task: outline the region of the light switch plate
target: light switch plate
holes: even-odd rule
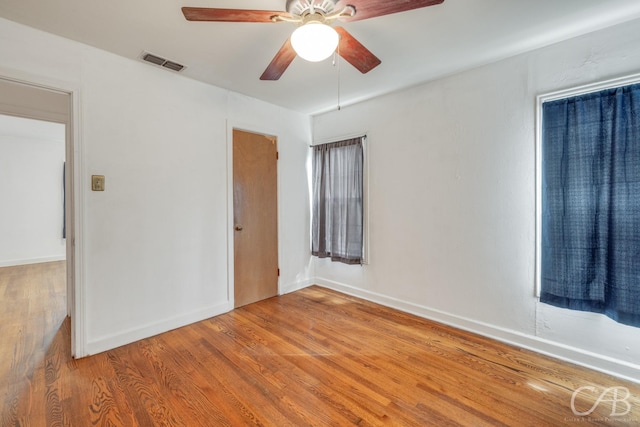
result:
[[[105,189],[105,179],[104,175],[92,175],[92,181],[91,179],[92,185],[92,191],[104,191]]]

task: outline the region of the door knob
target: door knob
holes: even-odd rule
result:
[[[236,231],[240,231],[244,229],[243,228],[241,225],[236,225],[235,228]]]

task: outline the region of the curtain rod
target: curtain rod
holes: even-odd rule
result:
[[[367,138],[367,133],[358,133],[356,134],[349,135],[347,136],[339,137],[335,139],[331,139],[327,140],[324,142],[317,142],[310,145],[309,146],[311,149],[315,146],[337,142],[338,142],[350,139],[359,138]]]

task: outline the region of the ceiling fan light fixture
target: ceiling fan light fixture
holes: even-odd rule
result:
[[[291,44],[297,55],[306,60],[312,62],[316,62],[321,61],[331,56],[338,46],[339,40],[339,36],[335,29],[321,22],[315,21],[309,21],[295,30],[291,36]]]

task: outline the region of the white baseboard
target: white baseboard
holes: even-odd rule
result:
[[[315,281],[311,279],[307,279],[307,280],[295,282],[281,286],[280,290],[280,294],[282,295],[296,291],[310,286],[316,283]]]
[[[233,307],[229,301],[224,303],[199,310],[183,315],[159,321],[138,328],[134,328],[104,337],[94,340],[88,340],[85,349],[85,354],[89,356],[156,335],[222,314],[231,311]]]
[[[316,278],[312,283],[389,307],[450,326],[481,335],[508,344],[523,348],[578,365],[640,384],[640,366],[559,343],[509,329],[503,328],[444,312],[391,297],[322,278]]]
[[[185,315],[167,319],[140,327],[131,329],[104,337],[94,340],[89,340],[86,345],[85,352],[87,356],[99,353],[146,338],[216,316],[231,311],[234,307],[229,301],[212,307],[190,313]],[[309,286],[315,283],[312,279],[303,281],[296,282],[281,286],[280,292],[283,294],[290,293]]]
[[[52,256],[35,258],[12,260],[0,260],[0,267],[15,266],[33,264],[51,262],[58,261],[62,261],[66,259],[66,255],[59,255],[57,256]]]

